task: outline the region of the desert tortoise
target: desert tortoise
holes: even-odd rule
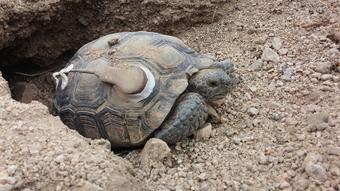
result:
[[[54,111],[68,127],[76,130],[85,137],[96,138],[104,138],[109,140],[113,148],[122,147],[141,146],[151,137],[159,138],[170,144],[176,143],[183,138],[191,135],[206,122],[208,115],[207,102],[222,98],[229,92],[235,78],[234,73],[234,67],[230,60],[218,61],[212,57],[200,54],[187,46],[180,40],[174,37],[150,32],[123,32],[108,35],[93,41],[80,48],[64,69],[53,74],[58,82],[54,100]]]

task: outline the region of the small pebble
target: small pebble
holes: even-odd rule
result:
[[[321,74],[319,73],[314,73],[309,76],[313,78],[320,79],[321,78]]]
[[[264,62],[260,59],[256,60],[253,64],[250,65],[250,69],[254,71],[258,71],[261,70],[263,63]]]
[[[315,84],[319,82],[319,80],[315,78],[311,78],[311,82]]]
[[[329,62],[317,62],[319,63],[315,63],[314,66],[314,70],[317,72],[324,74],[330,73],[332,66],[333,65]]]
[[[338,146],[331,146],[329,147],[328,147],[326,151],[327,151],[327,154],[332,155],[340,156],[340,147]]]
[[[210,138],[212,131],[212,125],[209,123],[207,123],[204,127],[198,130],[194,133],[194,138],[199,141],[204,140],[208,140]]]
[[[270,61],[276,63],[280,61],[280,56],[272,49],[268,47],[266,47],[263,51],[261,58],[262,60],[266,61]]]
[[[281,182],[280,180],[279,187],[279,188],[284,189],[289,187],[290,185],[286,180],[282,180]]]
[[[17,167],[16,165],[9,165],[7,169],[8,175],[13,176],[15,174]]]
[[[238,145],[242,142],[241,141],[239,138],[235,137],[236,138],[232,138],[232,142],[236,145]]]
[[[326,169],[319,163],[322,161],[322,157],[320,154],[316,153],[308,153],[304,160],[302,165],[306,173],[310,176],[316,179],[321,180],[326,180],[327,178],[327,174]]]
[[[287,55],[288,51],[289,50],[285,48],[281,48],[283,49],[278,50],[279,55],[283,55],[281,56],[286,55]]]
[[[65,156],[61,154],[62,155],[58,155],[55,159],[55,162],[60,163],[61,163],[65,160]]]
[[[324,123],[320,123],[317,127],[317,130],[320,131],[321,131],[325,130],[328,126],[328,124],[323,122]]]
[[[286,65],[284,65],[282,71],[283,69],[283,74],[281,78],[286,81],[290,81],[294,73],[294,71]]]
[[[330,74],[325,74],[321,75],[320,79],[323,81],[329,80],[332,79],[332,75]]]
[[[249,109],[248,107],[247,113],[252,116],[254,116],[258,114],[259,113],[258,109],[257,109],[254,107],[250,107]]]
[[[280,38],[276,37],[274,37],[272,41],[272,46],[274,50],[279,50],[282,46],[282,40]]]
[[[302,190],[300,191],[306,190],[309,184],[309,181],[306,179],[302,177],[297,177],[297,179],[295,181],[294,185],[297,189],[298,187],[298,190]]]
[[[335,82],[339,82],[340,80],[340,76],[338,75],[334,75],[336,76],[333,76],[332,80]]]
[[[267,157],[261,152],[260,151],[258,158],[258,163],[262,165],[266,165],[270,163],[269,162],[268,157]]]

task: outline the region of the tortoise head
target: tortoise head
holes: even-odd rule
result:
[[[233,65],[227,68],[223,67],[220,67],[221,63],[215,65],[212,68],[202,69],[193,75],[189,80],[189,85],[188,90],[191,92],[195,92],[203,96],[207,101],[212,101],[224,98],[228,94],[235,83],[236,82],[236,78],[233,72]]]

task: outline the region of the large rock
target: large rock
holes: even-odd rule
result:
[[[84,138],[75,131],[68,128],[56,117],[51,116],[45,106],[38,102],[34,101],[29,104],[25,104],[15,101],[8,96],[8,87],[4,79],[0,76],[0,90],[1,94],[0,99],[0,190],[9,190],[13,188],[20,190],[28,189],[33,190],[138,190],[144,187],[143,183],[139,182],[133,177],[131,164],[121,158],[114,155],[110,149],[108,140],[92,140]]]
[[[158,167],[162,164],[162,160],[170,155],[170,151],[171,151],[167,144],[163,141],[159,139],[153,138],[149,140],[148,140],[143,149],[140,155],[142,168],[147,169],[149,169],[153,167],[157,168]]]

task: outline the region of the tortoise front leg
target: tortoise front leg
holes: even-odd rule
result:
[[[155,133],[155,137],[163,140],[169,144],[174,144],[179,141],[193,134],[198,129],[203,127],[208,117],[208,108],[202,97],[196,93],[187,93],[180,97],[173,109],[167,118],[163,123],[160,128],[160,130]]]
[[[208,114],[209,118],[208,121],[212,123],[219,123],[221,122],[221,118],[220,114],[218,114],[215,108],[210,105],[208,105]]]

